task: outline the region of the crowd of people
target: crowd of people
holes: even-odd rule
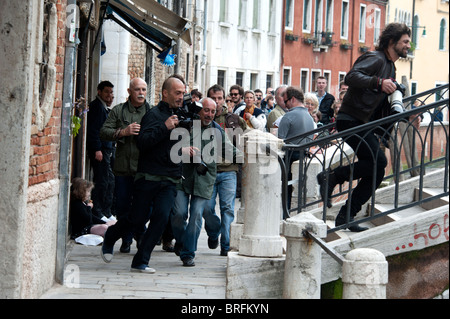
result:
[[[231,85],[228,93],[219,85],[213,85],[204,94],[196,89],[190,92],[192,103],[200,103],[197,131],[195,124],[182,132],[177,131],[181,124],[178,110],[184,106],[186,87],[184,79],[178,75],[172,75],[164,81],[160,102],[152,108],[146,101],[147,83],[139,78],[132,79],[128,89],[129,97],[127,101],[112,107],[114,85],[106,80],[98,84],[98,95],[90,105],[87,121],[87,151],[93,171],[93,183],[80,179],[73,180],[71,212],[72,235],[76,236],[87,234],[97,234],[104,237],[101,253],[104,262],[113,260],[115,243],[122,238],[121,252],[128,253],[134,237],[138,249],[131,263],[131,270],[148,273],[156,272],[148,266],[154,246],[161,242],[164,250],[176,253],[185,267],[195,266],[195,254],[203,219],[208,237],[208,248],[215,249],[220,245],[220,255],[225,257],[230,249],[230,226],[234,218],[234,202],[240,191],[240,174],[243,155],[237,146],[236,136],[229,133],[234,129],[267,131],[284,140],[289,140],[332,122],[337,122],[338,131],[366,123],[380,106],[387,107],[385,101],[394,88],[391,79],[396,77],[394,62],[408,50],[410,30],[399,24],[388,25],[380,38],[380,49],[357,60],[344,82],[340,83],[338,99],[327,91],[328,83],[325,77],[316,78],[317,91],[304,93],[300,88],[283,85],[275,89],[268,88],[265,95],[261,90],[245,90],[239,85]],[[348,167],[341,167],[334,170],[321,172],[317,178],[323,201],[330,208],[330,198],[334,187],[348,178]],[[359,141],[349,140],[350,145],[357,150],[359,161],[352,178],[361,178],[371,184],[372,177],[366,165],[363,151],[358,149]],[[370,194],[368,185],[361,183],[353,190],[356,199],[349,208],[352,219]],[[216,148],[232,150],[232,161],[212,156],[213,160],[205,161],[205,152],[211,148],[210,142]],[[384,173],[385,157],[378,155],[377,184]],[[368,152],[378,154],[379,142],[374,136]],[[345,223],[345,204],[337,219],[337,226]],[[290,164],[299,157],[293,152],[287,155]],[[367,106],[363,100],[368,96],[377,101]],[[351,231],[363,231],[360,226],[351,226]],[[217,197],[219,202],[219,212],[215,212]],[[361,113],[359,104],[364,104]],[[295,145],[303,142],[294,140]]]

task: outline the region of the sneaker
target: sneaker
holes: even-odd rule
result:
[[[141,265],[136,267],[131,267],[130,270],[132,272],[138,272],[152,274],[156,272],[155,269],[151,268],[144,264]]]
[[[220,256],[227,256],[228,254],[228,250],[222,249],[221,248]]]
[[[113,246],[110,246],[104,243],[106,242],[104,240],[101,249],[101,256],[104,262],[109,263],[112,261],[113,257]]]
[[[219,241],[217,237],[217,239],[213,239],[209,237],[208,238],[208,247],[211,249],[215,249],[218,247]]]
[[[182,260],[183,264],[183,266],[187,267],[191,267],[195,266],[195,263],[193,258],[189,258],[189,257],[187,258]]]

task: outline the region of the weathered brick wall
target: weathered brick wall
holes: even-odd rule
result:
[[[36,118],[33,116],[31,129],[29,179],[28,185],[30,186],[49,181],[58,178],[59,160],[60,130],[64,68],[66,12],[66,2],[61,0],[57,0],[56,5],[58,17],[57,34],[56,71],[56,84],[54,102],[51,118],[43,130],[40,130],[36,124]]]
[[[131,79],[138,77],[140,78],[144,78],[145,65],[146,51],[146,46],[144,42],[133,36],[131,36],[130,47],[130,54],[128,60],[128,73]]]
[[[46,110],[52,114],[41,130],[36,117],[32,116],[30,143],[30,151],[29,172],[27,196],[27,210],[24,229],[24,251],[21,260],[22,264],[21,285],[21,298],[37,298],[54,284],[55,277],[56,243],[59,190],[59,159],[63,81],[64,71],[66,0],[51,0],[56,4],[57,14],[57,33],[51,35],[57,39],[55,69],[56,73],[56,82],[53,100],[53,107]],[[35,85],[39,83],[39,74],[35,74]]]

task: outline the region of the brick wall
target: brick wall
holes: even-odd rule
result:
[[[128,60],[128,73],[131,79],[138,77],[140,78],[144,78],[145,65],[146,51],[146,46],[144,42],[133,36],[131,36],[130,47],[130,54]]]
[[[62,0],[57,0],[56,4],[58,15],[58,28],[56,60],[56,85],[54,103],[51,118],[43,130],[39,130],[37,126],[35,117],[32,118],[31,136],[30,143],[30,155],[29,176],[28,185],[30,186],[49,181],[58,178],[59,162],[60,132],[63,84],[64,70],[65,36],[66,2]]]

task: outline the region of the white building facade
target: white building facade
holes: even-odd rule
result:
[[[261,89],[264,93],[268,87],[276,88],[280,83],[281,29],[282,16],[282,0],[211,0],[202,2],[207,14],[207,21],[206,44],[203,49],[200,67],[204,81],[200,87],[204,93],[211,85],[218,84],[223,86],[227,93],[231,85],[238,84],[245,89]]]

